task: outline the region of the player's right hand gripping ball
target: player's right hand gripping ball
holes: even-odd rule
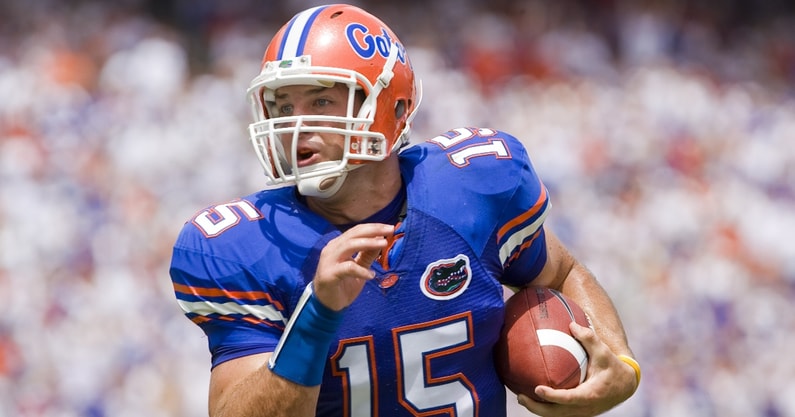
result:
[[[511,296],[505,303],[505,321],[500,338],[495,347],[495,365],[502,381],[513,393],[526,395],[538,401],[542,400],[533,393],[536,385],[545,385],[554,388],[574,388],[585,380],[588,361],[587,353],[580,343],[573,337],[569,329],[569,324],[574,321],[583,326],[591,326],[588,317],[579,306],[559,292],[548,288],[538,287],[526,287]]]

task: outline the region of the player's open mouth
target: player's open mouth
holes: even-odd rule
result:
[[[298,149],[296,154],[297,160],[297,166],[301,167],[313,164],[316,161],[314,161],[316,153],[312,150],[308,148],[304,148],[302,149]]]
[[[314,153],[310,150],[299,150],[297,156],[299,161],[301,160],[305,160],[311,158],[311,157]]]

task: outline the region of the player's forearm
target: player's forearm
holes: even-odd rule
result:
[[[210,417],[310,417],[315,415],[317,401],[319,393],[319,386],[309,387],[296,384],[278,376],[269,370],[267,366],[263,366],[218,396],[214,400],[211,395],[210,408]]]
[[[599,338],[617,355],[622,354],[632,356],[624,328],[617,310],[608,294],[589,270],[576,261],[562,287],[562,292],[573,299],[588,315]]]
[[[632,356],[625,332],[617,311],[607,293],[601,286],[594,275],[581,263],[576,259],[560,241],[552,230],[546,230],[548,257],[547,264],[534,282],[537,285],[548,286],[559,290],[583,308],[590,318],[598,336],[611,350],[616,355],[624,354]]]
[[[588,314],[597,337],[612,353],[605,352],[601,354],[598,349],[593,351],[596,356],[592,359],[603,366],[603,371],[608,373],[606,377],[593,377],[597,380],[602,381],[600,399],[597,406],[595,415],[613,407],[629,398],[638,388],[640,381],[640,369],[629,346],[626,334],[619,315],[610,297],[593,275],[581,263],[575,262],[563,284],[563,292],[573,299]],[[584,333],[581,337],[587,337]]]

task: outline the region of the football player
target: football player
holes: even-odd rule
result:
[[[550,209],[549,196],[522,144],[510,134],[490,128],[458,128],[408,147],[410,124],[420,104],[420,92],[406,49],[389,27],[373,15],[350,5],[327,5],[300,12],[280,29],[266,49],[260,72],[247,90],[256,120],[248,127],[252,144],[265,172],[267,189],[200,211],[187,222],[175,243],[170,271],[177,300],[187,316],[207,334],[212,360],[209,401],[210,416],[505,416],[506,394],[493,365],[492,349],[500,333],[504,311],[503,286],[539,285],[558,289],[585,308],[596,331],[572,324],[572,331],[591,356],[586,381],[576,388],[564,391],[541,386],[535,391],[546,403],[519,396],[521,405],[540,415],[593,415],[612,408],[632,395],[640,379],[617,311],[597,281],[543,224]]]

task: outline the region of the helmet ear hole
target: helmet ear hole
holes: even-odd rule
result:
[[[398,100],[395,107],[395,115],[396,119],[400,120],[402,118],[406,111],[406,101],[404,100]]]

